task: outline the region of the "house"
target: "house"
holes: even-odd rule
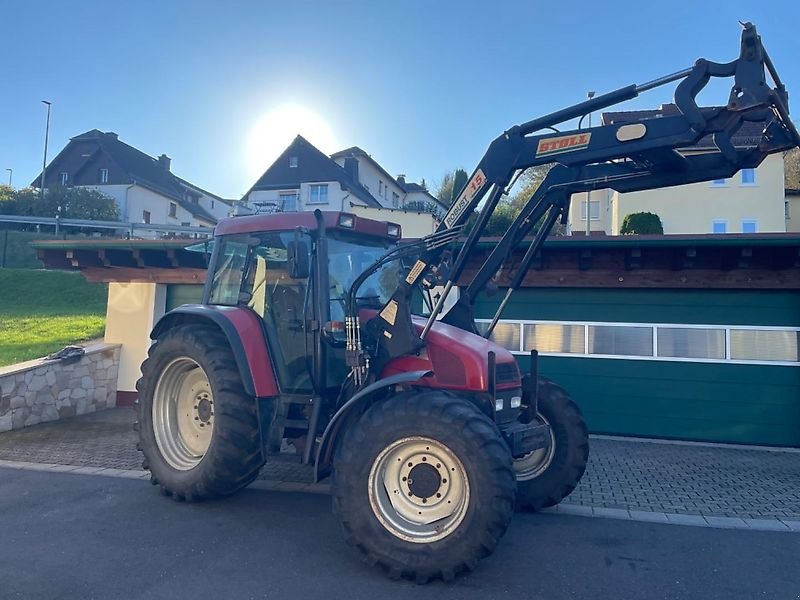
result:
[[[347,211],[380,220],[389,220],[403,224],[405,234],[423,235],[434,230],[438,216],[446,211],[447,207],[441,204],[422,184],[407,182],[404,175],[394,177],[361,148],[353,147],[327,156],[299,134],[287,148],[252,186],[242,200],[254,212],[328,210]]]
[[[786,232],[783,159],[779,153],[767,157],[757,169],[743,169],[732,178],[659,189],[628,193],[618,193],[612,190],[601,190],[573,195],[569,216],[569,230],[572,235],[585,235],[588,212],[591,233],[619,235],[625,216],[638,212],[651,212],[660,216],[665,234],[742,233]],[[603,113],[601,121],[604,125],[654,119],[679,114],[676,104],[665,104],[660,109]],[[746,122],[731,139],[737,147],[753,146],[760,140],[763,124]],[[694,146],[681,150],[687,153],[703,152],[716,149],[710,135]]]
[[[120,221],[182,226],[211,226],[231,212],[234,202],[223,199],[175,175],[171,170],[171,159],[164,154],[154,158],[121,141],[116,133],[93,129],[72,138],[47,167],[45,187],[60,185],[94,188],[115,200],[120,210]],[[41,184],[41,174],[30,185],[38,188]]]

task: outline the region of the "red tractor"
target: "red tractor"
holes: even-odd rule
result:
[[[165,315],[150,334],[154,342],[137,386],[140,446],[154,483],[174,499],[192,501],[228,495],[253,482],[266,462],[287,454],[314,471],[317,481],[331,475],[334,508],[349,542],[393,576],[450,579],[491,553],[517,508],[537,509],[557,504],[576,487],[585,469],[589,450],[587,431],[579,409],[562,388],[538,374],[535,350],[531,356],[531,372],[521,377],[514,355],[488,339],[512,291],[519,287],[531,261],[558,218],[565,219],[572,194],[605,188],[627,192],[730,177],[742,168],[756,168],[767,155],[800,145],[800,136],[788,116],[786,92],[752,24],[743,28],[740,58],[724,65],[700,59],[693,67],[640,86],[633,85],[504,131],[492,144],[435,233],[420,240],[400,244],[400,226],[341,212],[284,213],[231,218],[218,224],[201,304],[183,306]],[[544,181],[472,278],[464,282],[463,270],[497,204],[525,168],[553,163]],[[675,80],[678,115],[658,119],[560,131],[555,127]],[[492,288],[511,251],[526,244],[526,255],[504,279],[508,288],[489,327],[477,330],[472,307],[477,293]],[[694,99],[711,77],[736,78],[727,106],[699,108]],[[746,121],[764,123],[761,141],[747,148],[733,147],[730,136]],[[700,154],[680,152],[710,135],[717,150]],[[457,302],[441,316],[456,281],[461,284]]]

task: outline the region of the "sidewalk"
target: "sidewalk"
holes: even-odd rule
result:
[[[788,530],[800,527],[800,452],[668,443],[592,437],[588,469],[577,489],[558,508],[556,512],[710,526],[747,527]],[[127,470],[141,470],[141,454],[135,449],[136,439],[132,428],[133,412],[130,408],[117,408],[67,420],[0,434],[0,461],[10,461]],[[279,461],[266,464],[260,476],[262,488],[299,489],[311,482],[310,468]]]

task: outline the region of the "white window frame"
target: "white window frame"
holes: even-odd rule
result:
[[[621,360],[645,360],[649,361],[742,364],[800,367],[800,361],[777,361],[739,360],[731,358],[730,338],[732,330],[776,331],[800,333],[800,327],[779,326],[711,324],[642,323],[619,322],[572,321],[501,319],[498,323],[519,325],[519,337],[520,343],[518,349],[508,349],[512,354],[529,356],[530,352],[525,350],[525,325],[562,325],[571,326],[575,325],[584,326],[584,353],[539,352],[542,355],[575,358],[591,358]],[[658,355],[658,328],[725,330],[725,359],[703,358],[670,357]],[[625,355],[605,355],[588,353],[589,326],[609,326],[642,328],[650,326],[653,330],[653,356]],[[475,319],[476,323],[490,323],[492,319]]]
[[[299,190],[286,190],[279,192],[279,206],[281,211],[286,211],[285,204],[285,199],[289,197],[294,197],[294,207],[291,212],[300,211],[300,197]]]
[[[758,219],[754,218],[742,218],[740,224],[740,231],[743,233],[758,233]],[[744,229],[745,223],[752,223],[754,226],[754,232],[745,232]]]
[[[724,235],[729,233],[728,223],[728,219],[712,219],[711,226],[711,233],[718,235]],[[725,230],[722,232],[714,232],[714,226],[719,224],[723,225]]]
[[[297,168],[299,163],[299,157],[295,155],[289,156],[288,163],[289,168]]]
[[[178,206],[176,202],[170,202],[169,205],[169,211],[168,216],[171,218],[177,218],[177,206]]]
[[[328,192],[329,184],[325,183],[321,184],[309,184],[308,204],[321,205],[329,204],[329,197]],[[325,189],[325,199],[326,200],[322,201],[318,199],[314,199],[314,189]]]
[[[60,183],[61,186],[65,186],[68,184],[69,180],[69,173],[66,171],[59,173],[59,177]]]
[[[757,170],[754,168],[745,168],[740,171],[739,176],[739,182],[742,187],[758,187],[758,181]],[[752,182],[744,182],[744,172],[748,171],[752,172],[753,180]]]
[[[100,183],[103,184],[108,183],[108,176],[109,172],[107,168],[101,168],[100,171],[99,175]]]
[[[589,212],[591,221],[600,221],[601,205],[601,200],[589,200]],[[587,201],[584,199],[579,201],[580,207],[580,221],[586,221],[586,207]],[[592,208],[596,206],[597,208],[597,212],[596,216],[592,215]]]

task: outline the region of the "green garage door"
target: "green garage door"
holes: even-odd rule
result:
[[[535,346],[541,351],[541,372],[567,387],[581,406],[591,431],[600,433],[755,444],[800,446],[800,363],[798,359],[798,337],[800,333],[800,293],[773,291],[583,290],[525,289],[513,295],[493,338],[518,354],[522,369],[528,370],[528,350]],[[489,318],[497,301],[482,298],[477,307],[478,316]]]
[[[184,304],[195,304],[201,301],[203,285],[195,284],[168,284],[166,294],[166,310],[169,311]]]

